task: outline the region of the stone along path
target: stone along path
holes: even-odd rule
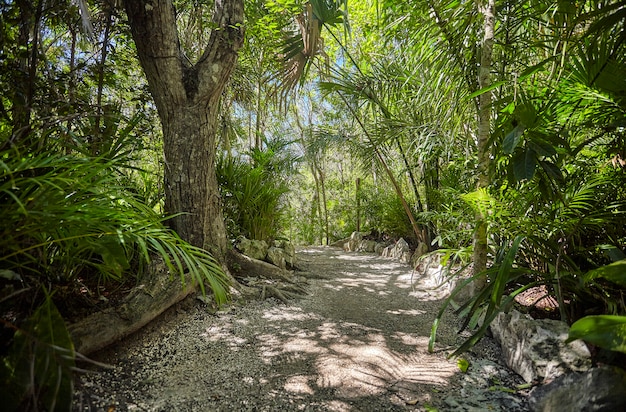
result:
[[[434,290],[406,265],[371,254],[348,253],[332,248],[308,248],[298,252],[299,261],[306,272],[298,274],[309,278],[309,295],[288,305],[267,301],[227,307],[213,314],[199,301],[190,301],[169,311],[160,319],[116,346],[98,354],[97,360],[113,366],[82,375],[76,389],[75,410],[142,411],[369,411],[526,410],[525,396],[511,391],[521,380],[500,363],[497,346],[487,339],[464,357],[471,363],[468,373],[461,373],[456,360],[445,358],[459,338],[454,329],[458,323],[452,314],[446,316],[438,334],[438,352],[431,354],[427,351],[430,328],[442,301],[442,291]]]

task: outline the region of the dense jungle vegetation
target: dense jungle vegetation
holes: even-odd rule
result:
[[[77,357],[66,324],[111,303],[149,273],[155,260],[163,261],[175,278],[193,282],[220,302],[228,300],[230,281],[226,256],[238,235],[270,242],[285,238],[298,245],[328,244],[357,230],[370,230],[442,253],[458,266],[471,266],[473,276],[461,284],[476,289],[472,299],[460,308],[474,334],[459,351],[465,350],[484,334],[491,319],[521,292],[543,285],[558,302],[558,317],[572,324],[571,336],[609,350],[626,352],[626,29],[626,8],[621,1],[371,0],[227,0],[222,1],[6,0],[0,2],[0,235],[1,399],[15,409],[67,409],[71,400],[72,375]]]

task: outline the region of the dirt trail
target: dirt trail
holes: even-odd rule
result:
[[[112,370],[99,370],[81,377],[76,394],[76,410],[143,411],[370,411],[477,410],[525,410],[524,396],[497,389],[519,383],[515,375],[498,363],[498,350],[488,339],[466,357],[470,362],[470,373],[461,373],[455,360],[446,360],[446,349],[434,354],[427,353],[428,338],[433,320],[441,304],[440,292],[429,290],[408,266],[370,254],[347,253],[332,248],[309,248],[297,252],[309,280],[309,296],[286,305],[273,301],[255,302],[242,307],[232,306],[212,315],[198,300],[166,312],[162,318],[118,345],[99,354],[97,360],[113,365]],[[451,314],[440,328],[437,347],[447,349],[458,341],[455,318]]]

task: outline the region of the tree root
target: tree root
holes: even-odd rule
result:
[[[276,280],[288,283],[294,283],[290,277],[290,272],[266,262],[249,257],[232,250],[227,254],[227,261],[230,272],[235,278],[253,277]]]
[[[135,287],[118,306],[108,308],[90,315],[68,327],[77,351],[85,355],[101,349],[125,337],[141,328],[172,306],[190,295],[198,292],[198,288],[189,275],[185,275],[185,287],[181,282],[181,278],[171,277],[167,268],[161,259],[155,258],[139,286]],[[290,273],[266,262],[256,260],[233,251],[229,253],[227,274],[231,277],[231,293],[235,299],[249,300],[275,298],[284,303],[307,294],[303,284],[290,277]]]

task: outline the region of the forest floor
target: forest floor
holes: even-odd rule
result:
[[[464,374],[456,361],[446,357],[463,338],[455,332],[460,323],[451,312],[446,314],[440,326],[435,354],[427,350],[432,323],[443,301],[445,290],[435,289],[407,265],[371,254],[349,253],[333,248],[314,247],[298,250],[299,265],[304,270],[295,274],[308,282],[308,296],[283,304],[273,299],[223,307],[217,312],[197,299],[191,298],[171,309],[139,332],[94,356],[95,360],[108,364],[109,368],[92,367],[78,377],[75,394],[75,410],[88,411],[434,411],[527,410],[525,393],[516,389],[524,381],[502,364],[498,345],[487,337],[463,357],[471,365]]]

